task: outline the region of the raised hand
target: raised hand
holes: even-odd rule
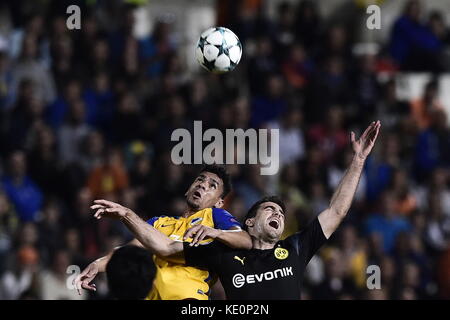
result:
[[[374,145],[378,135],[381,125],[380,121],[373,121],[369,126],[364,132],[358,140],[355,140],[355,134],[352,130],[351,135],[351,141],[353,150],[358,158],[364,161],[370,153]]]
[[[203,225],[197,225],[187,230],[184,236],[183,240],[186,240],[192,237],[192,241],[189,246],[198,246],[200,242],[201,241],[206,238],[210,238],[214,239],[218,237],[221,233],[223,231]]]
[[[94,262],[90,264],[74,279],[73,284],[77,290],[79,295],[81,295],[81,288],[88,290],[95,291],[96,291],[96,285],[91,283],[94,278],[98,274],[99,270],[98,266],[96,262]]]
[[[130,211],[131,210],[117,203],[111,201],[105,200],[95,200],[94,202],[95,204],[90,207],[92,209],[97,211],[94,215],[95,218],[100,219],[103,217],[106,217],[116,219],[121,219],[127,215]]]

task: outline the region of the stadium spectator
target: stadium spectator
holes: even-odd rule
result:
[[[277,71],[277,63],[275,59],[273,49],[273,45],[270,38],[266,36],[260,36],[256,41],[256,46],[255,55],[249,59],[248,66],[248,71],[249,87],[252,95],[262,95],[265,91],[267,78],[273,73]]]
[[[29,159],[28,163],[31,178],[40,186],[45,194],[60,194],[60,181],[61,177],[60,160],[57,153],[57,146],[55,134],[50,127],[44,125],[36,130],[32,140],[29,145]]]
[[[450,155],[448,146],[450,145],[450,129],[447,123],[447,116],[444,110],[436,110],[431,113],[432,118],[431,127],[418,133],[416,144],[415,146],[414,163],[417,170],[416,175],[419,180],[422,180],[426,177],[436,168],[442,166],[448,166]]]
[[[245,208],[247,209],[251,207],[251,205],[260,199],[263,195],[267,193],[266,178],[258,173],[260,169],[258,165],[252,165],[254,166],[249,166],[247,170],[245,170],[245,177],[236,183],[235,191],[245,203]]]
[[[387,189],[392,178],[393,170],[400,166],[400,149],[401,151],[399,136],[394,133],[386,133],[382,138],[380,151],[377,156],[375,149],[375,156],[369,158],[366,166],[367,180],[367,197],[370,202],[376,201],[382,192]]]
[[[340,237],[338,247],[341,250],[345,277],[349,279],[358,290],[364,289],[367,285],[367,273],[365,271],[367,267],[367,254],[364,247],[364,243],[358,239],[358,234],[354,225],[348,224],[343,227],[340,233]]]
[[[376,106],[380,92],[380,85],[377,79],[376,68],[376,56],[373,54],[365,54],[357,58],[358,70],[352,77],[351,82],[355,92],[355,102],[357,105],[357,113],[356,115],[358,123],[369,122],[372,118],[373,120],[376,113]]]
[[[284,233],[282,235],[282,239],[294,233],[298,230],[300,225],[305,225],[311,215],[310,200],[302,190],[298,187],[297,182],[300,178],[301,174],[295,164],[290,164],[285,166],[281,169],[279,185],[276,192],[286,200],[286,204],[289,209],[289,214],[285,216],[286,222]]]
[[[347,148],[337,156],[337,160],[333,164],[328,167],[328,171],[327,184],[330,188],[336,188],[340,180],[345,173],[345,168],[347,168],[351,161],[351,155],[352,157],[351,149]],[[367,177],[364,171],[361,176],[357,191],[356,192],[353,206],[356,208],[360,207],[364,201],[366,197],[367,181]]]
[[[439,70],[440,66],[439,64],[440,60],[439,58],[442,48],[442,44],[438,39],[423,21],[423,14],[422,5],[419,0],[411,0],[406,3],[403,15],[395,22],[392,30],[390,44],[390,51],[392,56],[402,69],[412,71],[425,71],[423,70],[434,71]]]
[[[1,46],[4,46],[0,43],[0,110],[4,110],[11,107],[12,103],[13,96],[12,87],[12,74],[11,70],[10,61],[5,49]],[[1,37],[0,42],[4,41]]]
[[[0,191],[0,276],[4,272],[7,266],[8,258],[12,252],[13,240],[19,226],[19,223],[17,215],[12,204],[9,200],[4,192]]]
[[[22,50],[18,60],[14,62],[12,75],[13,79],[12,90],[16,91],[18,86],[23,79],[31,79],[36,85],[36,96],[46,103],[52,102],[56,96],[56,90],[53,76],[37,59],[38,52],[36,35],[29,33],[24,36],[23,41]]]
[[[59,156],[64,166],[72,163],[79,163],[81,159],[81,146],[84,139],[87,136],[91,129],[85,122],[85,103],[81,100],[75,100],[70,103],[67,118],[58,131],[59,141]]]
[[[16,251],[16,260],[13,268],[5,272],[0,279],[0,299],[5,300],[14,300],[19,299],[21,295],[31,287],[35,281],[36,274],[39,261],[39,255],[36,249],[30,246],[24,246]]]
[[[279,129],[280,167],[303,159],[305,155],[305,140],[302,128],[303,114],[299,108],[293,107],[289,107],[280,118],[280,120],[276,120],[268,123],[267,126],[270,129]]]
[[[1,178],[2,187],[15,206],[18,216],[22,222],[32,221],[36,221],[43,202],[43,196],[40,189],[28,175],[26,156],[23,151],[15,151],[9,156],[8,167],[9,165],[8,173]]]
[[[353,299],[355,291],[354,284],[351,279],[345,276],[345,271],[340,249],[335,248],[331,248],[327,254],[324,262],[325,268],[325,279],[316,287],[312,293],[312,299],[329,300],[339,300],[347,298]]]
[[[99,38],[93,43],[92,50],[91,47],[89,51],[89,55],[84,62],[91,68],[92,72],[108,72],[111,62],[110,53],[110,48],[107,40],[103,38]]]
[[[297,43],[292,46],[289,51],[289,58],[283,63],[282,68],[284,75],[289,83],[293,89],[302,89],[307,86],[310,78],[314,70],[314,66],[311,60],[309,60],[303,47],[303,46]]]
[[[296,29],[296,36],[300,41],[309,53],[314,50],[315,50],[322,31],[321,29],[323,26],[321,23],[321,18],[320,13],[317,7],[317,3],[313,1],[309,0],[304,0],[299,3],[297,10],[295,31]]]
[[[366,219],[366,231],[369,236],[374,233],[380,234],[382,238],[383,250],[386,253],[391,253],[394,247],[397,236],[402,232],[407,232],[411,231],[411,224],[396,211],[394,195],[385,191],[381,197],[380,206],[381,204],[381,212],[372,214]]]
[[[171,25],[168,21],[157,21],[154,27],[152,36],[140,42],[139,51],[139,56],[143,63],[147,76],[152,77],[160,75],[163,70],[165,59],[173,52],[176,47],[174,42],[170,35]]]
[[[410,215],[416,210],[417,206],[417,200],[415,196],[412,192],[410,186],[408,182],[407,175],[406,171],[399,168],[394,171],[392,177],[391,181],[391,185],[387,190],[394,195],[395,199],[395,211],[401,215],[406,216]]]
[[[348,137],[344,129],[344,124],[345,118],[343,110],[340,107],[336,106],[329,109],[326,114],[326,118],[324,123],[319,123],[310,127],[309,131],[307,133],[309,143],[318,147],[322,156],[323,163],[328,164],[335,161],[338,154],[344,150],[348,143]]]
[[[410,105],[411,111],[411,116],[419,130],[424,130],[428,129],[431,125],[432,121],[432,115],[434,111],[439,110],[443,110],[443,106],[438,99],[438,83],[434,80],[429,81],[424,88],[424,92],[422,97],[416,100],[412,101]]]
[[[78,295],[76,289],[69,289],[67,285],[67,274],[66,272],[67,268],[70,264],[70,258],[67,251],[58,249],[57,251],[53,252],[53,257],[51,261],[51,268],[40,271],[38,275],[38,280],[39,285],[38,294],[43,300],[83,300],[87,298],[87,294],[85,291],[82,295]]]
[[[380,119],[385,127],[389,130],[403,126],[405,120],[409,114],[410,109],[407,103],[398,99],[396,93],[396,81],[392,79],[383,85],[385,86],[381,89],[383,97],[382,99],[377,99],[375,113],[375,118]]]
[[[439,291],[440,289],[440,297],[443,299],[449,299],[450,297],[450,248],[446,248],[448,249],[439,256],[438,262],[437,273],[438,279],[440,286]]]
[[[106,146],[105,145],[104,136],[98,131],[90,131],[84,138],[80,146],[81,152],[80,163],[82,167],[85,172],[89,172],[95,168],[101,165]]]
[[[278,61],[285,60],[285,56],[289,51],[289,47],[294,43],[295,39],[295,10],[292,3],[286,1],[282,1],[277,8],[277,14],[275,27],[274,34],[274,41],[275,45],[279,50],[275,51],[275,55]]]
[[[310,92],[307,95],[307,104],[314,104],[316,107],[312,109],[308,108],[307,111],[306,118],[308,122],[319,123],[325,118],[329,109],[336,105],[341,105],[345,106],[351,102],[350,88],[351,86],[350,77],[344,69],[344,61],[338,56],[327,56],[327,57],[321,66],[315,74],[312,80]]]
[[[110,196],[117,197],[121,191],[128,187],[129,181],[128,174],[123,162],[122,155],[118,149],[111,149],[106,151],[105,149],[104,158],[101,164],[93,169],[90,174],[87,181],[87,186],[94,198],[102,198]]]
[[[426,215],[427,217],[427,221],[425,233],[426,244],[431,247],[433,254],[439,253],[446,250],[449,246],[450,232],[450,221],[449,217],[443,214],[443,206],[442,199],[439,199],[439,195],[432,193],[428,195],[428,206]]]
[[[258,128],[270,121],[276,119],[279,115],[283,113],[286,108],[287,102],[283,94],[284,90],[284,80],[281,76],[276,74],[273,74],[267,77],[265,94],[262,95],[255,98],[252,103],[252,118],[251,123],[253,127]]]
[[[42,252],[41,259],[42,260],[48,263],[50,255],[57,250],[59,245],[63,242],[63,236],[62,231],[60,227],[63,223],[63,220],[61,216],[61,211],[58,205],[55,200],[50,199],[44,204],[42,212],[42,217],[38,224],[38,232],[40,236],[39,241],[40,246],[43,248],[41,251]]]
[[[5,130],[5,149],[10,151],[14,149],[27,147],[28,141],[32,138],[32,134],[38,127],[42,125],[43,119],[42,119],[44,107],[43,101],[38,98],[35,93],[35,84],[29,79],[23,79],[19,86],[19,96],[13,108],[9,114],[3,130]]]

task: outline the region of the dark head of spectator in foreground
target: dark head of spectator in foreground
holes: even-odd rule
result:
[[[147,296],[152,287],[154,278],[156,273],[156,269],[150,252],[137,246],[127,245],[116,250],[112,256],[106,267],[107,282],[111,295],[114,299],[125,300],[142,300]]]

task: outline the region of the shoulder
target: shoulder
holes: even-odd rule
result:
[[[290,236],[285,239],[278,242],[275,247],[294,248],[298,253],[299,245],[300,241],[301,243],[301,239],[302,231],[299,231],[294,234]]]
[[[232,214],[226,210],[221,208],[212,208],[212,213],[214,220],[220,220],[225,219],[233,223],[238,223],[238,222]]]
[[[223,209],[219,208],[212,208],[212,215],[215,227],[219,229],[228,230],[236,227],[241,229],[241,225],[233,215],[227,211]]]
[[[327,240],[323,232],[322,227],[317,217],[311,221],[303,228],[299,231],[283,240],[283,243],[288,243],[296,247],[300,244],[306,242],[310,242],[311,239],[321,238],[317,240],[323,240],[322,238]]]
[[[178,220],[181,218],[178,216],[170,216],[162,215],[160,216],[156,216],[151,218],[146,221],[147,223],[153,226],[158,222],[165,222],[174,220]]]
[[[224,215],[230,215],[232,214],[227,211],[227,210],[220,208],[211,208],[211,211],[213,215],[219,215],[217,216]]]

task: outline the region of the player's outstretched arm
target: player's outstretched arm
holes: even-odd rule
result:
[[[184,236],[184,241],[192,237],[192,241],[189,246],[198,246],[200,242],[206,238],[209,238],[221,241],[223,243],[232,248],[250,250],[252,247],[252,243],[251,238],[246,231],[237,228],[229,230],[223,230],[217,229],[203,225],[198,225],[191,228],[186,232]]]
[[[326,238],[329,238],[345,217],[350,207],[357,188],[366,158],[370,153],[376,141],[381,125],[380,121],[372,122],[359,139],[355,141],[355,134],[351,131],[351,141],[354,154],[352,161],[350,165],[339,184],[332,197],[329,208],[319,214],[318,218],[323,231]]]
[[[137,240],[141,243],[143,247],[160,256],[166,257],[183,252],[183,242],[176,242],[172,240],[141,219],[138,215],[131,210],[119,204],[105,200],[95,200],[94,205],[90,208],[97,210],[94,216],[98,219],[105,217],[120,219],[135,236]]]

